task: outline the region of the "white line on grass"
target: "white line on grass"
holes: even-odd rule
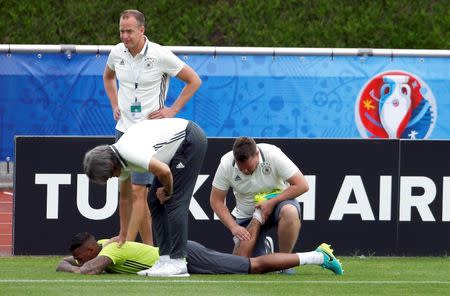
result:
[[[407,285],[416,284],[425,284],[446,285],[450,285],[450,281],[375,281],[332,281],[328,280],[322,281],[307,280],[303,281],[274,281],[230,280],[168,280],[162,280],[144,279],[140,280],[126,279],[92,279],[94,280],[86,279],[65,279],[57,280],[59,279],[52,280],[48,279],[0,279],[0,283],[75,283],[80,283],[84,284],[89,283],[146,283],[150,284],[157,283],[184,283],[188,284],[209,283],[215,283],[234,284],[238,283],[251,284],[322,284],[351,285],[365,284],[374,285],[383,285],[387,284],[394,285],[409,284]]]

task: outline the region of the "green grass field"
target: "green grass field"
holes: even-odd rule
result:
[[[296,275],[280,275],[276,274],[254,275],[192,275],[188,278],[179,279],[169,278],[149,278],[131,275],[104,275],[88,276],[54,272],[60,257],[2,257],[0,261],[0,295],[100,295],[187,295],[191,296],[202,295],[284,295],[446,295],[450,295],[450,259],[446,257],[419,257],[415,258],[371,257],[363,259],[356,257],[341,257],[344,266],[345,274],[339,277],[316,266],[298,267]]]

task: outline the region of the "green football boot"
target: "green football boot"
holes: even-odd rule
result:
[[[324,262],[321,266],[332,271],[337,275],[341,275],[345,272],[344,271],[340,262],[333,254],[333,249],[331,249],[331,246],[325,243],[323,243],[318,247],[317,247],[316,251],[322,253],[324,256]]]

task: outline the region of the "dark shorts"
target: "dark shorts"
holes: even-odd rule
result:
[[[266,236],[268,232],[272,227],[277,227],[280,216],[281,208],[285,205],[289,204],[294,206],[297,210],[300,219],[300,206],[298,201],[294,199],[291,200],[287,200],[280,203],[276,206],[274,210],[265,223],[261,228],[257,243],[256,243],[254,251],[252,255],[254,257],[264,255],[266,254],[266,250],[264,242]],[[244,219],[236,219],[237,224],[244,227],[248,225],[252,218],[248,218]]]
[[[250,259],[245,257],[215,251],[207,248],[196,242],[187,240],[187,264],[188,272],[192,274],[246,274],[250,273]]]
[[[131,172],[131,183],[137,185],[141,185],[149,187],[152,184],[154,176],[151,173],[147,172],[142,173],[136,172]],[[116,130],[115,137],[115,141],[117,142],[124,133],[118,130]]]

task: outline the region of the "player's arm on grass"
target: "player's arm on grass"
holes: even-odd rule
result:
[[[82,274],[99,274],[103,272],[108,266],[112,264],[112,260],[108,257],[104,256],[98,256],[89,261],[82,265],[79,265],[77,261],[72,257],[67,257],[62,260],[57,267],[56,271],[65,272],[77,273]]]
[[[77,269],[78,271],[81,265],[75,260],[73,256],[71,256],[69,257],[63,258],[58,265],[56,269],[56,271],[63,272],[71,272],[76,273]]]
[[[80,273],[83,274],[99,274],[103,272],[108,266],[112,264],[112,260],[108,257],[104,256],[98,256],[83,264],[80,268]]]

